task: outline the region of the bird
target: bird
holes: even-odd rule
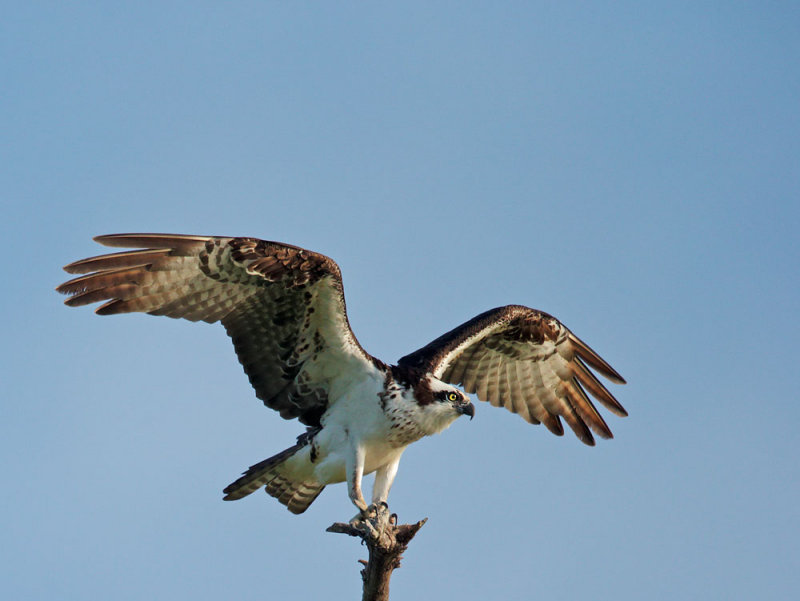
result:
[[[628,413],[592,371],[617,384],[626,382],[607,362],[551,314],[521,305],[508,305],[484,311],[391,365],[371,355],[360,345],[348,321],[340,267],[329,257],[297,246],[249,237],[202,236],[167,234],[111,234],[93,238],[104,246],[129,249],[72,262],[63,269],[78,276],[55,288],[68,296],[64,303],[72,308],[104,301],[95,311],[99,316],[135,312],[222,324],[233,343],[234,350],[258,398],[285,419],[296,419],[306,427],[292,446],[250,467],[224,490],[224,500],[239,500],[262,488],[296,515],[304,512],[328,484],[346,482],[348,495],[362,517],[387,504],[403,451],[412,443],[447,429],[459,416],[475,417],[475,408],[470,396],[515,413],[531,424],[542,424],[555,435],[564,435],[563,419],[582,443],[595,445],[594,435],[609,439],[613,434],[588,395],[621,418]],[[367,505],[362,488],[362,477],[375,472],[371,503]]]

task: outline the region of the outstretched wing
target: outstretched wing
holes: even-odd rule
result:
[[[87,274],[60,285],[56,290],[72,296],[64,302],[71,307],[107,300],[96,312],[102,315],[131,312],[142,312],[196,321],[221,322],[232,339],[236,353],[259,398],[287,419],[296,417],[305,424],[316,426],[328,405],[328,395],[332,383],[345,374],[357,375],[366,370],[374,371],[380,363],[363,350],[353,334],[347,318],[340,269],[329,257],[297,247],[258,239],[154,234],[120,234],[95,237],[96,241],[107,246],[139,249],[80,260],[63,268],[69,273]]]
[[[612,438],[612,433],[587,395],[586,390],[611,411],[620,416],[627,415],[626,411],[588,368],[589,365],[614,383],[625,384],[624,379],[596,353],[555,318],[543,312],[522,306],[510,305],[485,312],[441,336],[424,347],[400,359],[399,364],[424,370],[449,383],[462,386],[468,393],[476,393],[479,399],[519,414],[530,423],[543,423],[553,434],[562,435],[564,430],[559,418],[563,417],[581,441],[593,446],[592,431],[604,438]]]

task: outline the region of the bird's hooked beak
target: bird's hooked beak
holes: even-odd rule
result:
[[[471,421],[474,417],[475,413],[474,405],[470,402],[465,403],[467,404],[459,405],[457,408],[458,412],[463,415],[468,415]]]

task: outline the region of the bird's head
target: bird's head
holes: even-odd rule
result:
[[[417,420],[427,434],[431,434],[439,432],[446,428],[461,415],[467,415],[471,418],[474,417],[474,407],[466,394],[457,388],[429,375],[421,381],[416,393],[419,410]]]
[[[440,391],[438,390],[433,392],[434,402],[442,404],[442,406],[455,411],[457,416],[463,415],[467,415],[472,419],[475,413],[474,406],[466,394],[459,389],[445,384]]]

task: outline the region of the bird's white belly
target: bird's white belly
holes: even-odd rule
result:
[[[364,473],[368,474],[393,461],[402,453],[406,446],[390,442],[391,423],[381,407],[379,394],[383,389],[383,382],[366,382],[357,390],[358,394],[352,394],[338,400],[325,415],[322,420],[323,428],[316,436],[314,442],[317,456],[314,467],[314,474],[319,482],[327,484],[346,481],[346,463],[356,447],[363,449],[365,457]]]
[[[328,484],[344,482],[346,478],[347,455],[351,452],[349,442],[342,446],[338,445],[334,448],[326,450],[321,444],[319,455],[314,466],[314,478],[321,483]],[[398,447],[384,443],[376,442],[368,442],[363,445],[365,456],[364,474],[370,474],[387,464],[393,462],[404,450],[406,446]]]

